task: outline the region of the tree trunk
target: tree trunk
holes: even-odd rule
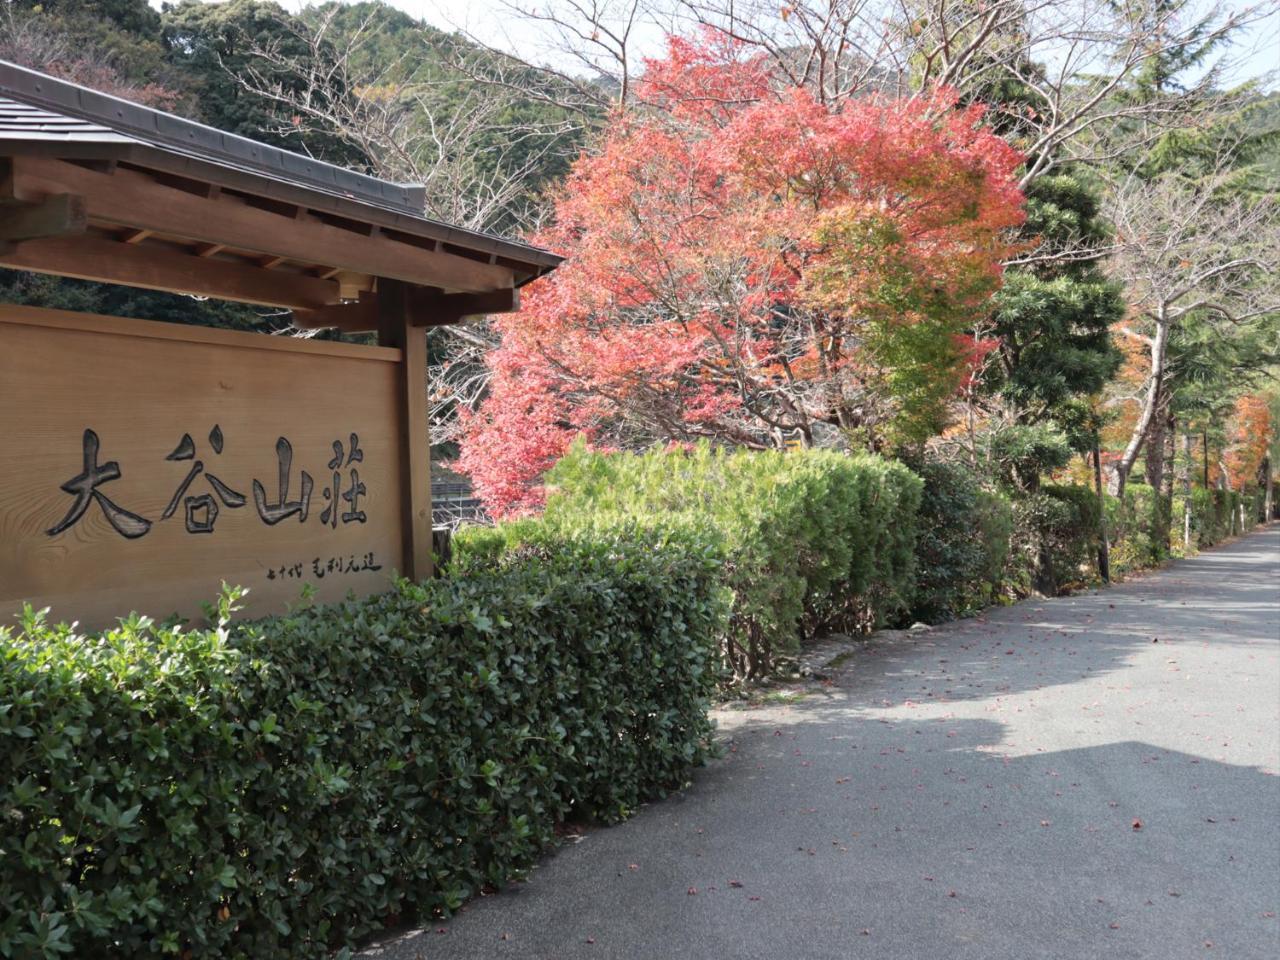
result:
[[[1100,511],[1099,533],[1100,537],[1099,545],[1098,560],[1099,573],[1104,583],[1110,583],[1109,554],[1109,545],[1106,522],[1106,506],[1103,489],[1100,453],[1099,431],[1095,428],[1093,440],[1093,454],[1095,489]]]
[[[1163,485],[1165,469],[1165,453],[1168,419],[1162,409],[1158,409],[1151,422],[1145,447],[1146,451],[1144,472],[1146,483],[1152,488],[1154,497],[1159,497]],[[1162,395],[1159,407],[1167,407],[1167,395]]]
[[[1169,430],[1169,420],[1164,409],[1167,400],[1163,395],[1151,422],[1151,430],[1147,432],[1146,480],[1151,492],[1151,513],[1142,519],[1147,531],[1149,559],[1152,563],[1162,563],[1169,548],[1169,514],[1165,510],[1165,437]]]
[[[1190,554],[1191,548],[1192,489],[1191,482],[1192,441],[1190,434],[1184,432],[1181,438],[1182,446],[1182,456],[1177,466],[1180,487],[1184,498],[1184,505],[1182,521],[1183,525],[1183,543],[1184,555]]]
[[[1151,372],[1150,381],[1138,420],[1134,427],[1130,440],[1116,465],[1114,475],[1117,496],[1123,499],[1124,488],[1133,466],[1146,441],[1161,404],[1164,389],[1165,361],[1170,330],[1162,308],[1158,314],[1155,334],[1151,342]]]
[[[1223,458],[1220,456],[1217,462],[1219,473],[1217,481],[1217,488],[1225,492],[1232,492],[1227,466]],[[1237,511],[1233,510],[1228,510],[1228,536],[1232,537],[1236,536],[1236,517]]]

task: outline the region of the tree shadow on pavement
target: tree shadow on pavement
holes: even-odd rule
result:
[[[1280,836],[1275,829],[1280,793],[1276,752],[1278,612],[1275,578],[1278,529],[1109,590],[1012,607],[926,633],[871,639],[831,680],[797,703],[723,715],[726,755],[698,773],[689,789],[542,861],[529,882],[469,903],[454,920],[383,942],[365,955],[391,960],[496,958],[656,960],[846,960],[1002,960],[1006,958],[1268,958],[1280,955]]]
[[[367,956],[391,958],[761,958],[827,958],[1190,957],[1270,958],[1277,943],[1280,857],[1274,826],[1280,780],[1259,771],[1132,741],[1023,756],[1000,755],[1003,725],[992,721],[927,722],[867,721],[851,725],[848,714],[816,703],[785,724],[753,724],[737,733],[726,758],[706,770],[687,793],[644,809],[624,825],[596,832],[544,862],[529,883],[472,903],[448,924],[389,942]]]

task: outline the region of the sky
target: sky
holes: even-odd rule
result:
[[[538,27],[512,17],[512,6],[537,7],[540,0],[390,0],[391,4],[440,28],[462,30],[493,46],[522,54],[524,58],[565,66],[555,48],[554,38],[549,34],[540,37]],[[1238,63],[1233,79],[1240,81],[1254,79],[1280,70],[1280,12],[1241,37],[1231,55]],[[641,32],[639,48],[643,56],[661,53],[665,31],[655,26]],[[1256,6],[1259,0],[1228,0],[1228,6],[1238,9]],[[1268,86],[1276,88],[1274,80]]]
[[[555,0],[388,0],[393,6],[443,29],[464,32],[489,45],[520,55],[523,59],[577,73],[586,73],[585,67],[563,53],[550,30],[521,19],[513,14],[512,6],[537,8],[540,2],[545,6]],[[1275,75],[1280,69],[1280,11],[1239,38],[1231,54],[1236,66],[1230,79],[1240,82],[1273,74],[1267,88],[1280,88]],[[662,50],[665,31],[658,26],[650,25],[639,29],[637,48],[642,56],[658,55]],[[1228,0],[1228,6],[1238,9],[1257,5],[1258,0]],[[305,5],[305,0],[283,0],[282,5],[292,9]],[[158,8],[162,0],[150,0]],[[606,6],[612,0],[596,0]]]

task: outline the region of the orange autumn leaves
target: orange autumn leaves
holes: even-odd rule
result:
[[[1256,481],[1272,437],[1271,413],[1266,399],[1258,394],[1246,394],[1237,398],[1228,427],[1228,443],[1223,460],[1227,469],[1227,480],[1231,489],[1242,490]]]
[[[569,257],[559,271],[529,289],[522,312],[496,319],[503,343],[490,357],[491,387],[484,405],[468,418],[461,464],[495,513],[517,512],[538,504],[537,478],[580,432],[603,444],[683,441],[704,437],[747,446],[776,446],[780,437],[824,423],[873,431],[936,429],[941,410],[971,370],[976,347],[964,333],[1000,284],[1004,232],[1022,221],[1022,198],[1014,176],[1020,155],[983,126],[980,109],[960,107],[948,91],[908,101],[865,99],[830,108],[800,89],[779,88],[760,59],[740,57],[731,43],[710,35],[699,42],[672,40],[667,58],[649,63],[636,93],[639,104],[614,117],[597,149],[579,158],[555,204],[554,223],[535,239]]]
[[[1231,490],[1242,491],[1258,482],[1260,470],[1274,436],[1275,425],[1269,393],[1242,393],[1235,398],[1230,410],[1214,414],[1208,473],[1210,486],[1224,485]],[[1150,374],[1149,346],[1128,332],[1126,324],[1118,324],[1115,329],[1116,339],[1126,358],[1116,380],[1123,390],[1135,395],[1145,386]],[[1140,411],[1135,401],[1116,405],[1113,417],[1102,432],[1103,441],[1113,447],[1121,446],[1129,438]],[[1203,430],[1203,421],[1193,418],[1189,424],[1182,424],[1179,429],[1188,429],[1194,437]],[[1198,464],[1204,453],[1194,453],[1193,458]]]

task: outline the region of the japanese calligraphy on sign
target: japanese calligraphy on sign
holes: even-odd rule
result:
[[[122,537],[133,539],[148,535],[153,522],[112,502],[98,487],[122,476],[118,461],[98,465],[100,438],[92,428],[83,431],[83,471],[60,486],[76,499],[60,522],[46,531],[49,536],[58,536],[77,524],[95,500],[110,524]],[[194,461],[159,518],[164,521],[173,517],[181,500],[185,510],[185,530],[191,534],[212,534],[219,512],[218,500],[227,508],[240,508],[246,505],[246,496],[233,490],[211,472],[205,472],[203,460],[195,459],[195,446],[190,434],[184,434],[176,449],[165,458],[171,461]],[[279,469],[277,501],[269,503],[260,480],[252,480],[256,508],[261,521],[270,526],[295,515],[300,523],[307,520],[313,488],[311,474],[301,470],[301,490],[298,500],[288,501],[289,478],[293,457],[292,445],[286,437],[279,437],[274,447]],[[331,501],[322,514],[319,523],[337,528],[338,523],[367,522],[367,514],[355,508],[367,491],[355,469],[350,470],[350,486],[341,496],[351,507],[339,513],[338,502],[343,480],[335,469],[332,490],[325,488],[324,496]],[[363,458],[357,434],[351,433],[346,465]],[[198,495],[186,495],[193,482],[202,472],[212,490]],[[224,442],[221,427],[214,425],[208,440],[215,453],[221,454]],[[343,465],[343,444],[334,440],[335,455],[328,465],[330,469]]]
[[[249,588],[247,616],[277,612],[296,600],[304,586],[322,601],[384,589],[401,561],[402,541],[396,362],[400,351],[0,306],[0,435],[6,454],[0,461],[0,618],[27,602],[53,607],[52,616],[94,626],[135,610],[152,616],[195,615],[225,582]]]

